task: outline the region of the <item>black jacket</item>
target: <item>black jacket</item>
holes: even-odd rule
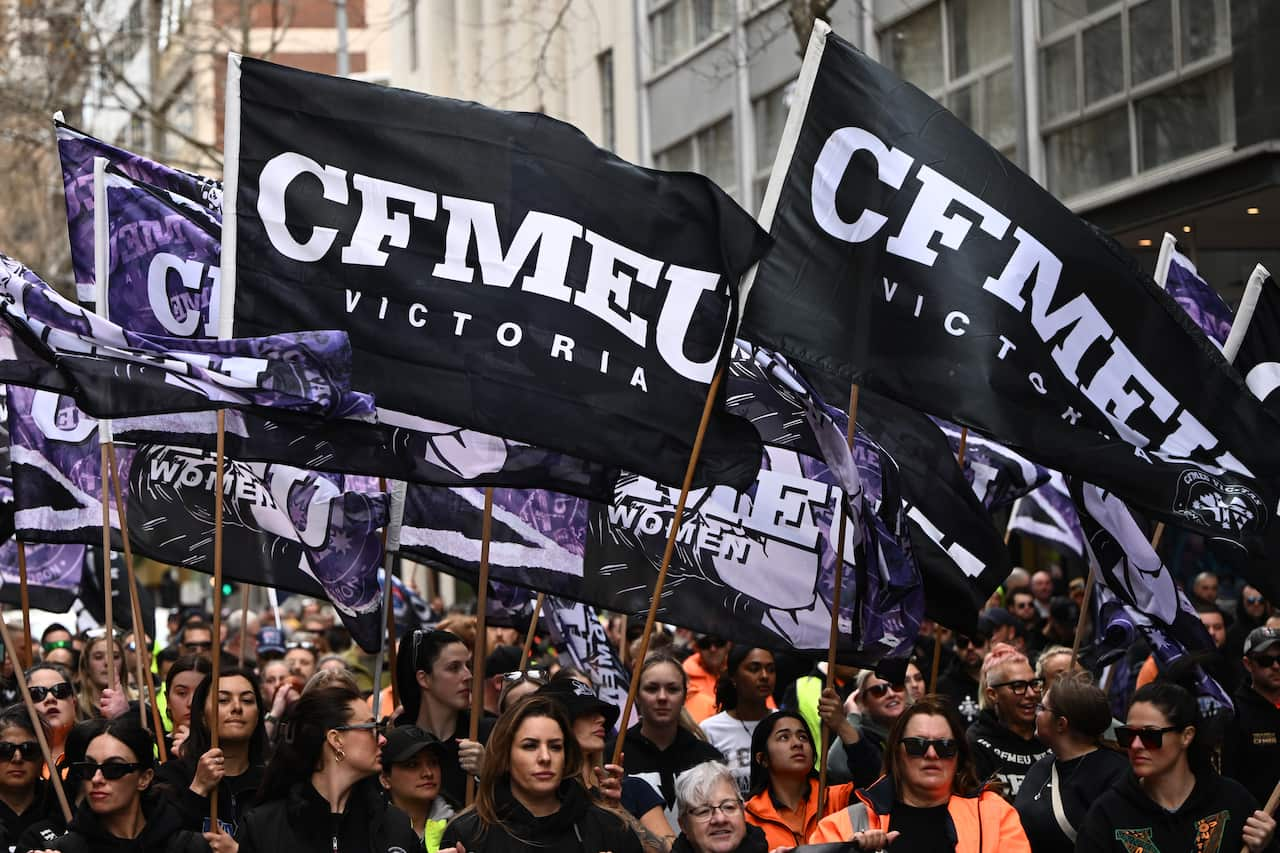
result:
[[[136,839],[121,839],[111,835],[102,827],[97,817],[85,802],[75,812],[67,833],[49,845],[49,849],[71,853],[210,853],[210,846],[199,833],[183,830],[179,813],[163,798],[148,791],[143,800],[143,811],[146,821],[142,833]]]
[[[1197,853],[1234,853],[1242,848],[1242,824],[1259,806],[1246,789],[1237,782],[1210,772],[1197,777],[1193,790],[1181,807],[1171,814],[1149,797],[1140,785],[1136,776],[1130,770],[1118,784],[1098,798],[1080,829],[1075,848],[1078,853],[1127,853],[1139,849],[1152,852],[1193,851]],[[1280,850],[1280,846],[1274,839],[1268,850]]]
[[[441,791],[449,805],[456,809],[461,809],[465,801],[467,775],[459,763],[459,741],[468,737],[470,728],[470,713],[465,711],[460,713],[457,719],[454,735],[441,741],[442,754],[440,759],[441,777]],[[485,745],[496,722],[494,717],[482,716],[478,728],[478,742]],[[416,720],[402,713],[394,722],[395,727],[417,725]]]
[[[617,815],[592,803],[583,787],[575,781],[566,781],[560,788],[561,808],[553,814],[543,817],[535,817],[517,801],[505,779],[495,786],[495,804],[500,823],[484,828],[477,814],[472,810],[455,817],[445,829],[440,849],[447,849],[460,842],[468,853],[519,853],[548,850],[558,853],[595,853],[600,850],[615,853],[644,853],[637,834]]]
[[[335,849],[345,853],[393,853],[397,850],[412,851],[421,848],[422,842],[415,833],[406,814],[383,800],[376,779],[371,777],[359,782],[350,792],[345,811],[340,814],[332,814],[329,804],[308,781],[294,784],[286,797],[261,804],[249,810],[240,823],[239,853],[331,853]]]
[[[714,747],[683,728],[678,728],[676,738],[670,747],[663,750],[641,733],[641,723],[628,729],[625,741],[625,771],[627,775],[640,777],[651,784],[663,797],[669,811],[675,805],[675,777],[698,764],[711,760],[724,761],[722,754]],[[612,755],[616,738],[611,738],[606,746],[604,755]]]
[[[1057,761],[1060,796],[1066,821],[1078,832],[1090,808],[1100,794],[1110,789],[1128,772],[1130,766],[1125,754],[1109,749],[1101,748],[1065,762],[1058,762],[1053,754],[1047,755],[1035,763],[1027,773],[1014,803],[1023,827],[1035,853],[1070,853],[1075,845],[1059,826],[1053,808],[1053,792],[1051,772]]]
[[[949,699],[967,724],[974,724],[979,713],[979,685],[977,680],[969,675],[957,661],[938,678],[937,693]]]
[[[1235,724],[1226,726],[1222,758],[1222,773],[1240,782],[1258,802],[1266,802],[1280,777],[1280,709],[1257,693],[1250,685],[1240,689],[1234,696],[1236,716]]]
[[[767,853],[768,849],[765,833],[760,827],[747,823],[746,828],[746,833],[740,845],[732,853]],[[694,848],[683,833],[675,840],[670,853],[694,853]]]
[[[194,777],[194,768],[180,759],[173,759],[161,766],[157,772],[156,783],[162,786],[182,816],[184,829],[208,831],[210,811],[209,798],[200,795],[189,789]],[[245,773],[234,777],[224,777],[218,788],[218,819],[224,833],[238,838],[239,826],[245,814],[255,803],[264,772],[262,765],[251,765]]]
[[[0,849],[5,850],[16,844],[18,839],[33,825],[50,826],[59,834],[65,830],[65,824],[59,803],[50,782],[40,778],[36,783],[35,796],[31,805],[22,814],[16,814],[4,803],[0,801]]]
[[[993,711],[984,709],[967,732],[967,738],[972,751],[978,777],[981,782],[998,781],[1005,785],[1004,795],[1011,803],[1020,790],[1024,778],[1033,764],[1050,752],[1035,736],[1025,740],[998,721]]]

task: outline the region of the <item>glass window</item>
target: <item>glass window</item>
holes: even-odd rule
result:
[[[688,23],[686,10],[679,1],[667,6],[651,17],[652,33],[652,45],[655,67],[664,66],[689,49],[690,45]]]
[[[1059,198],[1069,198],[1081,192],[1127,177],[1131,174],[1130,134],[1127,105],[1093,119],[1046,136],[1046,161],[1049,190]]]
[[[971,128],[980,133],[981,129],[977,126],[978,112],[976,93],[979,83],[974,83],[949,93],[946,100],[946,105],[955,116]]]
[[[658,169],[669,171],[694,171],[693,146],[692,136],[660,152],[655,155],[655,164]]]
[[[598,55],[597,60],[598,76],[600,88],[602,132],[601,139],[602,146],[610,150],[615,150],[616,144],[615,102],[614,81],[614,66],[612,49],[608,49]]]
[[[736,173],[734,155],[733,124],[731,118],[727,118],[698,134],[698,140],[700,171],[727,191],[732,192],[736,185]]]
[[[881,59],[901,77],[926,91],[938,88],[944,83],[944,72],[942,60],[941,25],[940,6],[932,6],[914,14],[885,30],[881,35]]]
[[[1173,20],[1171,0],[1149,0],[1130,9],[1130,42],[1132,85],[1137,84],[1172,71],[1174,67],[1173,34]]]
[[[755,135],[756,169],[770,169],[774,161],[785,124],[795,85],[792,81],[756,100],[753,106]]]
[[[1123,64],[1119,59],[1123,54],[1122,18],[1118,14],[1083,32],[1084,103],[1089,104],[1124,90],[1124,75]]]
[[[1009,0],[952,0],[947,5],[950,21],[952,78],[961,77],[973,70],[1012,55],[1012,20]]]
[[[1184,65],[1211,56],[1228,52],[1230,48],[1229,13],[1226,0],[1196,0],[1192,3],[1185,0],[1180,6],[1182,47],[1182,61]]]
[[[1136,102],[1137,126],[1139,141],[1140,168],[1149,169],[1229,141],[1233,131],[1233,102],[1228,71],[1224,69],[1173,86]]]
[[[1086,16],[1110,6],[1119,4],[1119,0],[1040,0],[1040,18],[1042,35],[1046,35],[1064,27],[1077,23]]]
[[[1011,65],[984,78],[984,123],[983,134],[990,144],[1008,154],[1017,141],[1017,124],[1019,112],[1015,104],[1014,72]]]
[[[694,43],[697,44],[718,32],[729,27],[731,22],[731,13],[730,4],[733,0],[693,0],[694,30]]]
[[[1043,120],[1051,120],[1062,115],[1080,109],[1077,95],[1076,58],[1076,40],[1071,37],[1042,49],[1041,54],[1042,100]]]

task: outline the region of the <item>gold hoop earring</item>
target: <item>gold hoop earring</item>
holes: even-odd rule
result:
[[[342,762],[345,758],[345,752],[341,750],[337,750],[335,754],[335,758],[338,763]]]

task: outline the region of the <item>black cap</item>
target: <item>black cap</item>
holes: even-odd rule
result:
[[[1022,623],[1006,609],[997,607],[992,607],[980,613],[978,623],[979,632],[989,637],[993,634],[996,627],[1007,626],[1020,630],[1023,628]]]
[[[1050,600],[1049,609],[1050,617],[1061,625],[1072,626],[1079,622],[1080,614],[1080,608],[1072,599],[1064,597],[1055,597]]]
[[[406,761],[426,748],[431,750],[439,761],[443,755],[443,745],[432,733],[414,725],[392,728],[387,732],[385,745],[382,751],[382,762],[384,766]]]
[[[1275,644],[1280,642],[1280,629],[1265,627],[1260,627],[1252,630],[1247,636],[1243,649],[1245,655],[1263,651]]]
[[[487,678],[519,670],[523,651],[521,647],[510,645],[499,645],[487,657],[485,661],[484,675]]]
[[[538,689],[535,694],[545,696],[554,700],[563,706],[567,711],[571,721],[593,711],[598,711],[604,715],[606,729],[612,730],[620,713],[619,708],[598,698],[592,687],[574,678],[563,678],[552,680]]]

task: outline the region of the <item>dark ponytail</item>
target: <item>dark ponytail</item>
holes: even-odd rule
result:
[[[421,706],[421,689],[417,682],[416,673],[420,671],[430,673],[443,649],[455,643],[464,643],[463,639],[452,632],[441,630],[416,630],[405,637],[400,645],[394,675],[397,693],[400,698],[404,717],[409,720],[416,720]]]
[[[285,798],[293,785],[309,779],[316,770],[320,769],[327,732],[350,722],[350,702],[362,700],[360,692],[339,682],[326,685],[305,690],[295,704],[285,714],[280,724],[276,750],[266,768],[258,799],[262,803]]]

